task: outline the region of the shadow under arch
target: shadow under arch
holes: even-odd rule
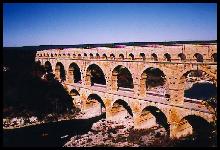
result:
[[[92,94],[91,94],[87,97],[86,106],[85,104],[86,112],[86,113],[88,117],[92,117],[100,115],[104,113],[105,113],[105,119],[106,117],[106,108],[105,104],[100,96],[94,93]]]
[[[48,61],[46,61],[44,66],[45,68],[45,70],[47,73],[51,73],[52,71],[52,66],[50,62]]]
[[[170,131],[169,125],[170,126],[167,119],[166,115],[158,108],[154,106],[148,106],[146,107],[142,110],[142,111],[140,116],[144,116],[149,114],[149,113],[153,115],[156,119],[156,123],[164,127],[167,132],[169,133]]]
[[[215,80],[211,77],[209,75],[206,71],[198,69],[199,70],[191,69],[189,70],[187,70],[180,78],[179,82],[179,86],[183,86],[182,87],[184,90],[184,97],[199,99],[207,99],[216,95],[217,95],[217,88],[215,82]]]
[[[205,82],[201,83],[199,82],[197,82],[193,84],[191,88],[185,90],[184,93],[184,97],[195,99],[198,99],[207,100],[216,96],[217,96],[217,88],[215,84],[209,82]]]
[[[63,81],[67,80],[66,79],[66,75],[64,66],[61,62],[57,62],[55,68],[55,73],[57,78],[62,80]]]
[[[79,96],[80,95],[78,91],[75,89],[73,89],[69,92],[71,96]]]
[[[122,106],[128,113],[130,115],[133,117],[133,113],[131,108],[128,104],[128,103],[121,99],[119,99],[115,101],[112,106],[112,109],[118,109],[116,108]]]
[[[197,62],[203,62],[203,55],[199,53],[195,53],[194,56],[195,57]]]
[[[171,62],[171,55],[169,53],[165,53],[164,55],[164,59],[167,61]]]
[[[94,83],[105,85],[106,85],[106,81],[104,73],[102,69],[96,64],[93,64],[89,65],[89,66],[86,71],[86,84],[89,85],[94,85]]]
[[[77,83],[81,81],[81,72],[79,66],[74,62],[72,62],[69,66],[68,70],[69,78],[69,82],[72,82]]]
[[[206,140],[209,140],[213,130],[215,130],[214,126],[205,119],[203,117],[195,115],[189,115],[184,117],[180,120],[179,124],[182,125],[184,125],[180,123],[184,122],[185,124],[189,124],[192,128],[192,133],[191,137],[192,136],[198,140],[204,142],[209,142]]]
[[[142,96],[146,96],[147,89],[148,90],[154,90],[152,89],[156,90],[156,91],[153,91],[159,94],[161,94],[161,91],[158,91],[156,89],[153,88],[161,87],[160,86],[164,87],[163,90],[164,90],[162,94],[166,94],[170,91],[167,90],[169,89],[165,87],[167,82],[166,76],[163,71],[159,68],[158,68],[151,67],[147,68],[143,71],[141,75],[139,89],[141,97]]]
[[[101,107],[102,107],[106,108],[104,103],[102,99],[99,95],[95,94],[90,94],[87,99],[87,100],[91,100],[94,99],[98,101],[101,105]]]
[[[120,87],[124,88],[128,88],[133,89],[134,87],[132,75],[130,71],[129,72],[128,68],[122,65],[119,65],[115,67],[112,72],[112,84],[114,84],[113,88],[116,90],[117,89]]]

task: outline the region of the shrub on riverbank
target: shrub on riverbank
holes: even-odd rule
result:
[[[3,89],[4,95],[3,99],[4,103],[3,108],[3,118],[9,118],[22,117],[27,118],[32,116],[36,116],[39,120],[46,119],[48,114],[53,114],[58,116],[60,115],[73,114],[78,111],[73,105],[71,96],[69,94],[59,82],[53,78],[48,78],[51,80],[43,80],[40,78],[43,73],[44,75],[44,67],[37,63],[34,63],[32,67],[31,71],[23,72],[16,72],[13,70],[11,70],[4,72],[4,80]],[[50,76],[53,77],[55,76]]]

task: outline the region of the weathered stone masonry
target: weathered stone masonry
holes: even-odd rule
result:
[[[60,49],[54,49],[38,51],[36,55],[36,61],[40,61],[43,65],[47,64],[51,65],[53,72],[58,80],[61,78],[61,69],[65,70],[65,77],[63,84],[68,87],[69,92],[74,88],[78,93],[77,98],[82,100],[82,111],[86,110],[88,107],[87,101],[90,94],[96,94],[103,100],[106,110],[106,119],[114,119],[113,103],[119,100],[123,100],[131,109],[134,121],[134,128],[145,128],[149,127],[148,119],[152,121],[150,113],[144,116],[142,114],[152,107],[162,112],[165,116],[169,125],[170,134],[171,138],[178,138],[192,132],[192,127],[183,119],[187,116],[194,115],[204,118],[207,122],[211,122],[216,119],[213,110],[203,105],[200,100],[187,100],[184,97],[184,84],[186,80],[186,75],[189,71],[196,70],[200,70],[206,73],[210,77],[217,87],[217,44],[202,45],[184,44],[186,45],[165,46],[157,45],[145,47],[129,46],[122,48],[108,48],[104,47],[88,49],[74,48]],[[144,72],[148,67],[159,68],[165,74],[168,87],[167,93],[170,97],[150,95],[147,92],[145,81],[147,77]],[[120,65],[127,68],[130,72],[132,76],[134,87],[133,89],[123,91],[117,87],[117,71],[113,70]],[[94,64],[99,66],[103,72],[106,80],[106,85],[102,86],[91,85],[91,73],[88,67]],[[77,69],[81,76],[81,82],[77,79],[73,79]]]

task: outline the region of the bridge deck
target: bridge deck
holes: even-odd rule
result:
[[[66,83],[64,84],[69,85],[75,87],[87,89],[89,90],[101,92],[115,95],[127,97],[132,98],[134,98],[141,101],[146,101],[158,103],[166,105],[174,106],[169,103],[169,98],[166,98],[165,95],[160,94],[158,93],[150,92],[146,92],[146,97],[141,97],[143,98],[137,97],[136,97],[133,91],[123,90],[123,88],[121,88],[117,91],[116,92],[112,92],[108,91],[105,85],[97,85],[97,84],[92,86],[88,88],[89,87],[84,87],[83,85],[79,83],[75,83],[69,84],[70,83]],[[189,109],[196,111],[198,111],[206,113],[212,114],[206,107],[202,105],[202,100],[186,98],[184,100],[184,105],[178,106],[179,105],[174,105],[177,107]]]

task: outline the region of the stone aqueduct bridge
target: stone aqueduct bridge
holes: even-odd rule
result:
[[[217,86],[217,47],[216,43],[206,45],[192,45],[192,44],[169,46],[164,46],[158,45],[141,47],[133,46],[129,46],[121,48],[114,48],[100,47],[88,49],[77,48],[41,50],[37,52],[35,61],[39,61],[44,65],[51,65],[51,68],[57,79],[61,79],[61,69],[65,70],[65,77],[63,84],[68,88],[69,92],[76,91],[75,98],[77,97],[82,100],[82,111],[88,110],[90,106],[88,103],[88,97],[95,94],[101,99],[105,106],[107,119],[114,119],[114,117],[122,117],[121,115],[117,116],[117,112],[120,112],[120,107],[114,107],[115,102],[122,101],[128,105],[131,114],[134,120],[134,128],[145,128],[150,127],[153,123],[158,123],[158,119],[165,123],[171,138],[178,138],[187,134],[192,133],[194,126],[186,119],[190,117],[201,118],[209,123],[216,120],[214,110],[206,106],[199,100],[195,100],[184,97],[184,91],[187,75],[190,71],[197,70],[203,71],[213,82]],[[161,94],[153,94],[149,92],[146,87],[146,79],[147,77],[144,71],[151,67],[162,70],[166,78],[166,82],[168,86],[167,93]],[[119,66],[125,67],[130,71],[134,85],[132,89],[128,89],[118,88],[117,81],[117,77],[118,73],[116,68]],[[106,85],[98,86],[91,83],[91,71],[89,68],[94,64],[98,66],[102,71],[106,80]],[[76,72],[78,66],[81,77],[81,82],[75,83],[74,76]],[[157,113],[163,115],[156,115]]]

